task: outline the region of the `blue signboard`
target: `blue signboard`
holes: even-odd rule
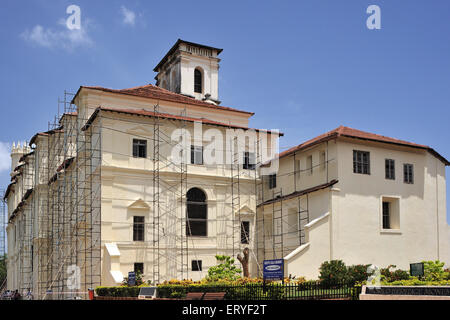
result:
[[[264,279],[275,280],[282,280],[284,277],[284,259],[275,259],[273,260],[264,260],[263,265],[263,277]]]
[[[128,275],[128,285],[132,286],[136,285],[136,276],[135,272],[129,272]]]

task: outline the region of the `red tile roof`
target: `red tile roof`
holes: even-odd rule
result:
[[[238,126],[207,119],[201,118],[196,118],[183,116],[179,116],[165,113],[157,113],[150,111],[142,109],[119,109],[103,107],[98,107],[91,116],[86,123],[82,130],[88,129],[95,119],[100,111],[105,111],[121,113],[133,115],[153,117],[160,117],[158,118],[177,120],[193,122],[201,122],[207,125],[214,125],[219,126],[236,129],[251,130],[259,131],[264,132],[271,133],[271,131],[269,130],[255,129],[247,127],[242,126]],[[282,136],[283,132],[278,135]]]
[[[345,137],[377,142],[399,145],[409,147],[417,148],[426,150],[441,160],[446,166],[450,165],[450,162],[432,148],[428,146],[414,143],[385,136],[377,134],[362,131],[344,126],[340,126],[340,127],[318,136],[303,143],[297,146],[291,148],[279,154],[279,158],[284,157],[294,153],[294,152],[303,150],[320,143],[334,139],[340,137]]]
[[[228,107],[215,105],[210,103],[180,94],[175,93],[170,91],[151,84],[141,86],[125,89],[112,89],[95,86],[81,86],[72,101],[73,104],[75,99],[79,93],[83,88],[103,91],[113,93],[122,94],[140,97],[166,101],[198,106],[203,107],[234,112],[242,113],[250,115],[254,115],[254,113],[240,110]]]

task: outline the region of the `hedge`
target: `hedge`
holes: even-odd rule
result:
[[[121,297],[138,297],[141,286],[118,286],[108,287],[104,287],[100,286],[100,287],[95,288],[95,291],[98,296]],[[147,285],[142,285],[142,286],[146,286]]]
[[[278,285],[267,284],[267,288],[266,292],[263,291],[263,287],[259,284],[230,285],[218,284],[213,283],[211,284],[193,284],[185,286],[186,285],[172,284],[164,284],[158,286],[158,297],[163,298],[184,298],[188,292],[225,292],[225,299],[229,300],[256,299],[262,299],[275,300],[282,299],[284,294],[284,287],[278,284]]]
[[[213,284],[192,284],[188,285],[172,284],[163,284],[158,286],[158,297],[163,298],[184,298],[188,292],[226,292],[225,299],[252,299],[252,297],[263,299],[282,299],[284,292],[283,286],[267,284],[267,289],[264,293],[261,285],[254,285],[250,284],[242,285],[228,285],[212,283]],[[136,297],[139,295],[140,287],[136,286],[132,287],[124,286],[118,286],[116,287],[98,287],[94,290],[98,296],[119,297]]]
[[[412,279],[406,280],[400,280],[391,282],[383,281],[382,280],[381,285],[386,286],[450,286],[450,280],[431,281],[421,280],[415,277],[412,277]]]

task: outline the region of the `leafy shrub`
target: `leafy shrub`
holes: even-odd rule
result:
[[[397,286],[449,286],[450,284],[450,280],[431,281],[421,280],[420,280],[416,277],[411,277],[410,279],[406,280],[399,280],[391,282],[383,281],[382,280],[382,285]]]
[[[395,265],[389,265],[389,266],[380,270],[382,278],[381,279],[382,281],[389,282],[404,280],[406,280],[410,279],[410,275],[408,271],[398,269],[394,271],[389,270],[396,267]]]
[[[369,264],[364,265],[362,264],[346,266],[344,262],[340,260],[334,260],[323,263],[320,268],[320,274],[319,278],[324,286],[334,286],[340,284],[345,283],[349,285],[354,285],[357,283],[361,283],[367,280],[369,276],[371,276],[373,272],[368,272]]]
[[[434,261],[421,261],[424,265],[424,280],[427,281],[436,281],[447,280],[449,275],[445,272],[444,267],[445,263],[441,262],[438,260]]]
[[[450,280],[450,269],[448,268],[444,270],[445,274],[445,278],[446,280]]]
[[[335,286],[341,283],[348,281],[348,275],[347,268],[345,264],[342,260],[330,260],[332,261],[327,261],[323,263],[320,267],[320,273],[319,278],[321,282],[324,286],[331,287]]]
[[[373,272],[368,272],[368,269],[370,265],[365,265],[360,264],[356,265],[348,266],[347,271],[347,279],[349,283],[350,284],[355,285],[356,283],[360,283],[367,280],[369,276],[371,276]]]

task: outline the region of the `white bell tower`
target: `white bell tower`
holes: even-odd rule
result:
[[[222,49],[215,48],[178,39],[175,44],[153,70],[157,73],[156,78],[156,85],[170,91],[188,96],[214,104],[220,104],[218,92],[218,78],[219,64],[220,60],[218,56],[222,51]]]

